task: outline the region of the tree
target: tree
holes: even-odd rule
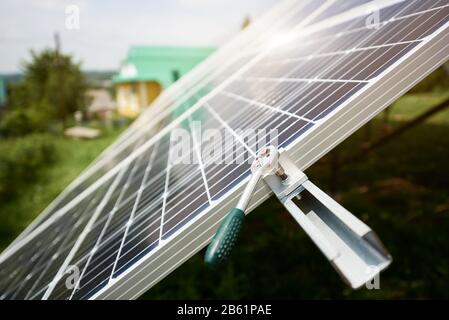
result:
[[[5,129],[9,123],[13,124],[17,123],[19,118],[22,126],[25,126],[27,130],[19,130],[20,132],[41,130],[56,122],[62,123],[65,128],[67,121],[73,113],[79,110],[84,111],[86,103],[85,92],[87,87],[85,77],[81,71],[80,64],[74,62],[71,56],[60,53],[58,49],[46,49],[40,52],[31,51],[31,62],[24,62],[24,73],[23,80],[19,83],[11,87],[10,104],[10,110],[0,127],[5,131],[17,131],[15,128]],[[7,120],[8,123],[3,123]]]

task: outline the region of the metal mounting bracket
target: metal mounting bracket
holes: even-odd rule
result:
[[[223,221],[207,250],[205,257],[205,262],[210,265],[215,265],[226,259],[236,242],[245,216],[245,211],[258,182],[261,178],[268,185],[295,220],[318,247],[346,282],[353,288],[358,288],[374,278],[391,263],[392,259],[377,236],[368,226],[353,215],[316,186],[307,177],[293,162],[286,151],[282,149],[278,150],[270,146],[260,151],[251,168],[252,175],[236,207],[232,209]]]
[[[392,262],[392,258],[375,233],[365,224],[312,183],[303,172],[298,169],[285,150],[279,150],[278,165],[283,168],[289,179],[283,180],[273,174],[266,175],[263,179],[273,191],[279,200],[302,228],[323,253],[346,282],[353,288],[358,288],[374,278]]]

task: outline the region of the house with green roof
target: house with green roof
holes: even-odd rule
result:
[[[0,107],[2,107],[6,105],[6,85],[4,80],[0,75]]]
[[[129,49],[127,57],[122,63],[118,74],[113,77],[113,82],[116,89],[117,107],[118,112],[122,115],[130,117],[135,117],[158,96],[163,89],[168,87],[215,51],[215,48],[193,47],[144,46],[134,46]]]

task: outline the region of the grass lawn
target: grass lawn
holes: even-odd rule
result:
[[[48,134],[41,134],[47,139],[51,140],[55,146],[56,152],[56,161],[51,165],[42,169],[37,178],[34,182],[21,190],[18,196],[0,204],[0,250],[4,249],[51,201],[95,159],[97,155],[115,140],[122,130],[116,129],[104,130],[100,138],[92,140],[73,140],[60,136]],[[0,140],[0,143],[5,143],[5,141]]]

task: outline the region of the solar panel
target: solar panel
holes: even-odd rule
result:
[[[75,299],[136,298],[205,246],[209,242],[222,218],[235,202],[250,174],[250,164],[258,148],[257,142],[243,139],[240,131],[262,129],[266,134],[266,144],[275,144],[286,149],[303,171],[369,120],[412,86],[449,58],[449,1],[414,0],[410,1],[315,0],[311,1],[284,1],[170,88],[140,118],[46,209],[44,213],[0,256],[0,295],[2,299]],[[221,161],[203,158],[200,151],[211,147],[211,142],[195,139],[185,157],[194,160],[186,163],[172,161],[173,153],[172,133],[178,128],[192,132],[198,123],[203,132],[213,128],[235,139],[227,146],[223,140],[219,146],[226,151]],[[251,203],[252,210],[271,195],[270,188],[260,183]],[[237,153],[244,153],[248,161],[236,163],[224,161]],[[66,285],[75,266],[79,273],[74,288]],[[372,23],[373,9],[379,19]],[[276,132],[276,137],[267,133]]]

